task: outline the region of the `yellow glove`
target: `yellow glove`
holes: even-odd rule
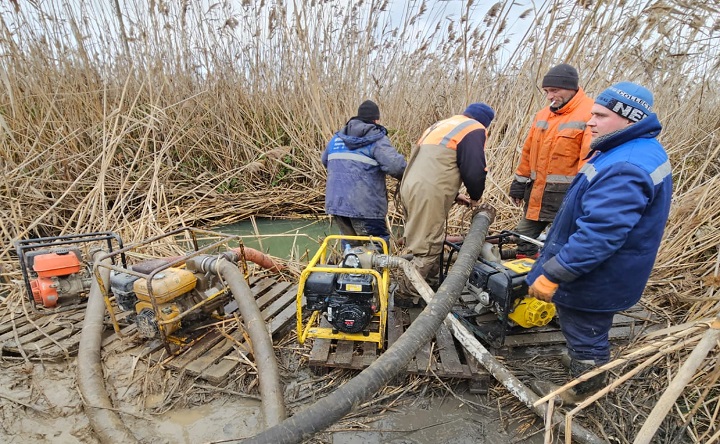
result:
[[[540,300],[547,302],[551,302],[554,294],[558,287],[558,284],[552,282],[547,278],[544,275],[540,275],[534,282],[530,287],[528,291],[529,296],[534,297]]]

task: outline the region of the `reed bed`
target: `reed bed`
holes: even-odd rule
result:
[[[484,198],[498,208],[497,229],[514,227],[521,213],[506,195],[528,125],[544,101],[538,86],[547,68],[563,61],[577,66],[586,91],[593,96],[615,81],[631,80],[648,86],[655,93],[655,109],[665,127],[661,136],[674,168],[675,196],[665,236],[643,303],[671,326],[713,317],[720,311],[720,162],[719,26],[717,19],[720,1],[686,2],[681,0],[630,2],[551,0],[539,3],[499,2],[488,8],[469,0],[450,12],[447,2],[271,0],[217,3],[149,1],[107,2],[3,2],[0,6],[0,237],[1,293],[9,295],[21,291],[13,241],[30,237],[113,230],[130,244],[180,226],[214,227],[256,216],[322,215],[325,175],[319,156],[325,143],[367,97],[378,102],[393,143],[406,155],[423,130],[436,120],[460,112],[471,101],[485,101],[497,110],[486,153],[491,170]],[[718,349],[709,354],[664,422],[663,433],[695,442],[718,442]],[[628,407],[643,420],[694,346],[688,343],[612,393],[648,393],[639,400],[609,396],[596,403],[606,417],[618,422]],[[449,231],[460,232],[469,224],[469,214],[459,208],[450,215]],[[623,423],[616,440],[629,443],[636,430]],[[401,213],[391,204],[390,220],[401,221]]]

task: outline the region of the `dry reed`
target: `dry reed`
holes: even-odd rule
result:
[[[423,129],[436,120],[460,112],[469,101],[486,101],[498,110],[486,152],[491,169],[485,198],[498,208],[497,228],[513,228],[520,214],[506,195],[524,135],[535,111],[544,105],[538,82],[549,66],[566,61],[578,67],[584,88],[593,96],[614,81],[629,80],[644,84],[655,92],[655,108],[665,128],[661,136],[674,168],[675,197],[663,244],[643,304],[671,325],[715,315],[720,308],[719,277],[720,250],[720,139],[717,14],[719,3],[654,0],[625,2],[555,0],[527,6],[504,1],[483,12],[478,2],[464,2],[460,19],[447,19],[444,2],[404,1],[393,15],[388,1],[353,2],[297,1],[249,1],[215,4],[204,10],[199,2],[129,1],[118,11],[108,2],[79,2],[74,6],[57,0],[45,2],[5,2],[0,5],[0,167],[0,259],[3,295],[21,291],[12,241],[29,237],[114,230],[130,244],[177,227],[224,225],[254,216],[323,213],[324,170],[318,157],[327,138],[353,114],[359,101],[370,97],[379,103],[393,142],[406,154]],[[718,352],[713,351],[660,430],[667,441],[718,439]],[[638,427],[622,420],[625,409],[642,419],[689,353],[691,344],[630,380],[595,405],[614,425],[619,442],[630,442]],[[450,229],[458,232],[468,225],[468,214],[459,209],[452,213]],[[393,208],[389,219],[399,222],[400,214]],[[626,393],[642,393],[628,401]]]

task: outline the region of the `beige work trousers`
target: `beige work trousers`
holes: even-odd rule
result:
[[[412,154],[402,180],[400,194],[405,213],[405,251],[414,255],[413,263],[425,278],[439,272],[439,258],[443,251],[443,243],[445,236],[445,228],[447,216],[453,204],[461,184],[460,173],[457,164],[456,151],[436,145],[420,145]]]

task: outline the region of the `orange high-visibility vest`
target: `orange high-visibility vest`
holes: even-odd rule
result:
[[[463,115],[456,115],[447,119],[437,122],[426,130],[418,141],[417,145],[439,145],[456,151],[458,143],[469,133],[478,129],[486,129],[483,125],[475,120]]]

